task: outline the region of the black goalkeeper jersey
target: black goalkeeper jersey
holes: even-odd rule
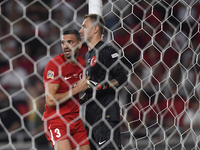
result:
[[[116,50],[111,46],[108,45],[102,41],[100,41],[93,49],[87,52],[85,57],[86,65],[86,76],[90,76],[90,80],[94,81],[98,83],[103,84],[113,79],[117,80],[120,86],[126,82],[127,78],[126,72],[120,63],[120,59],[118,54]],[[89,101],[86,107],[86,119],[90,124],[91,125],[103,118],[107,119],[109,121],[120,121],[120,113],[117,94],[116,93],[114,89],[109,89],[108,91],[94,92],[92,93],[96,95],[87,95],[86,99],[89,100]]]

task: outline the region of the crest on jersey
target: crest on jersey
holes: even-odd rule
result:
[[[95,56],[93,56],[90,62],[90,66],[93,67],[96,65],[96,61],[97,61]]]
[[[54,71],[49,70],[47,73],[47,79],[53,79],[54,77]]]
[[[115,53],[110,56],[113,58],[115,58],[119,56],[118,53]]]

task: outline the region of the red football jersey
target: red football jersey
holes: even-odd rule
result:
[[[59,88],[57,92],[58,93],[62,93],[66,92],[75,87],[78,81],[82,78],[83,74],[83,69],[86,66],[85,61],[82,57],[78,57],[78,65],[75,65],[71,64],[65,59],[63,54],[59,54],[59,55],[55,57],[51,60],[48,63],[45,68],[44,73],[43,80],[44,78],[44,87],[46,83],[52,83],[59,84]],[[47,120],[56,118],[63,115],[73,113],[71,114],[77,113],[78,116],[79,109],[78,102],[79,98],[79,94],[75,94],[77,95],[72,96],[72,98],[65,102],[59,105],[59,109],[56,109],[56,107],[50,108],[45,104],[45,111],[43,114],[43,120]]]

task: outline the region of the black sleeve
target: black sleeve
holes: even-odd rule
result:
[[[127,80],[127,74],[125,70],[121,64],[121,59],[120,61],[119,55],[116,50],[112,47],[111,46],[107,46],[107,47],[104,51],[104,55],[105,53],[103,60],[104,58],[104,63],[107,68],[109,68],[109,80],[110,80],[114,79],[118,81],[119,85],[119,86],[126,82]]]

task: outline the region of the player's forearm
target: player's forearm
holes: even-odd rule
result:
[[[85,91],[88,87],[88,85],[86,81],[86,77],[84,77],[84,78],[78,81],[76,86],[68,91],[63,93],[57,93],[57,90],[59,86],[58,84],[50,85],[50,92],[46,91],[46,93],[50,93],[46,96],[47,98],[47,106],[51,108],[51,107],[55,107],[57,104],[61,104],[69,100],[73,96],[81,92]],[[88,77],[87,79],[88,81],[90,77]]]
[[[75,87],[75,88],[72,89],[66,92],[62,93],[55,93],[51,95],[48,95],[47,98],[47,106],[50,108],[55,107],[55,106],[63,103],[67,101],[72,97],[80,92],[80,91],[79,89]]]

